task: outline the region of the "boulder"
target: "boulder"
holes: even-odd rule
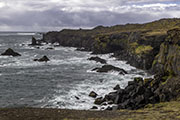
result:
[[[102,64],[106,64],[106,60],[103,59],[98,57],[97,55],[96,57],[92,57],[87,60],[92,60],[98,62],[100,62]]]
[[[22,55],[16,52],[10,48],[8,48],[5,52],[0,55],[7,56],[11,56],[15,57],[16,56],[20,56]]]
[[[95,110],[99,108],[97,106],[93,106],[91,109]]]
[[[34,61],[43,62],[45,62],[50,61],[48,57],[46,56],[41,57],[43,58],[38,59],[34,59]]]
[[[75,97],[78,101],[80,98],[76,96]]]
[[[113,89],[113,90],[117,90],[121,89],[119,85],[116,85]]]
[[[99,105],[101,105],[104,101],[102,97],[97,98],[94,102],[94,104]]]
[[[96,98],[98,94],[93,91],[91,92],[90,92],[89,96],[95,98]]]
[[[113,101],[114,102],[116,98],[117,94],[117,92],[112,92],[110,93],[106,95],[105,94],[104,101]]]
[[[127,74],[127,72],[123,69],[110,65],[105,65],[100,68],[98,67],[92,70],[92,71],[96,71],[101,73],[106,72],[112,71],[116,71],[122,74]]]

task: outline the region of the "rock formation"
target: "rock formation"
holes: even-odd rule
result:
[[[96,68],[91,71],[96,71],[102,73],[104,72],[115,71],[119,72],[119,74],[127,74],[127,72],[123,69],[110,65],[105,65],[100,68]]]
[[[50,61],[48,57],[46,56],[41,57],[43,58],[38,59],[34,59],[34,61],[43,62],[45,62]]]
[[[100,62],[102,64],[106,64],[106,60],[103,59],[96,56],[97,57],[92,57],[87,60],[92,60],[98,62]]]
[[[16,56],[20,56],[22,55],[16,52],[10,48],[8,48],[5,52],[0,55],[7,56],[11,56],[15,57]]]

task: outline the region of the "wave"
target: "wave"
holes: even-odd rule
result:
[[[35,35],[37,34],[33,32],[32,34],[31,32],[29,33],[23,32],[25,33],[21,32],[23,33],[19,32],[21,33],[15,33],[18,35],[24,35],[22,36],[27,35]]]
[[[134,71],[130,73],[125,75],[119,75],[118,72],[110,71],[112,72],[104,73],[100,73],[94,72],[90,70],[86,70],[87,74],[91,74],[89,78],[84,80],[80,82],[75,85],[71,86],[71,89],[68,91],[66,91],[66,94],[62,94],[62,88],[63,86],[59,84],[58,87],[60,90],[57,89],[55,94],[53,98],[49,100],[45,107],[51,107],[67,109],[87,110],[91,109],[93,105],[94,106],[97,106],[99,110],[105,108],[105,106],[102,106],[94,105],[94,99],[88,96],[91,91],[95,91],[98,95],[104,97],[106,93],[112,92],[114,87],[118,84],[119,84],[121,88],[125,88],[127,86],[128,82],[128,81],[132,81],[134,77],[144,77],[142,78],[149,76],[145,72],[137,69],[125,63],[127,62],[123,61],[118,61],[114,58],[110,58],[111,54],[108,54],[99,56],[107,60],[108,64],[117,65],[117,66],[130,71]],[[95,62],[89,61],[90,67],[98,66],[102,65],[100,64]],[[136,74],[139,72],[140,73],[141,72],[145,74],[141,75],[143,74]],[[76,60],[76,58],[71,58],[74,60]],[[82,60],[78,62],[82,62],[84,60]]]
[[[0,32],[0,36],[17,36],[15,35],[22,36],[30,36],[37,35],[37,33],[33,32]]]

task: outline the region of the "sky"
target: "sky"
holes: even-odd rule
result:
[[[92,28],[99,25],[107,26],[111,26],[119,24],[136,23],[143,23],[152,21],[157,20],[163,18],[176,18],[180,17],[180,0],[0,0],[0,31],[45,31],[60,30],[66,28]]]

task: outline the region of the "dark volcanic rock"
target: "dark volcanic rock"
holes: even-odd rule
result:
[[[40,40],[35,39],[37,38],[32,37],[32,39],[31,44],[28,45],[35,46],[41,45]]]
[[[92,57],[87,60],[93,60],[97,62],[99,62],[103,64],[106,64],[106,60],[103,59],[96,56],[97,57]]]
[[[103,72],[116,71],[117,71],[121,74],[127,74],[127,72],[123,69],[116,67],[115,67],[111,65],[105,65],[100,68],[96,68],[91,71]]]
[[[96,98],[98,94],[93,91],[91,92],[90,92],[89,96],[95,98]]]
[[[94,110],[99,108],[96,106],[94,106],[90,109],[94,109]]]
[[[32,44],[30,45],[37,45],[37,41],[33,36],[32,38]]]
[[[43,58],[38,59],[34,59],[34,61],[43,62],[45,62],[50,61],[48,57],[46,56],[41,57]]]
[[[101,105],[104,101],[105,100],[101,97],[97,98],[94,102],[94,104]]]
[[[112,92],[106,95],[105,96],[104,98],[100,98],[96,100],[96,103],[100,104],[102,102],[111,102],[111,104],[117,104],[116,110],[117,109],[137,109],[141,108],[150,103],[151,104],[157,103],[160,102],[168,101],[173,98],[173,92],[163,90],[162,84],[165,84],[166,80],[162,80],[165,78],[164,75],[156,75],[153,80],[152,78],[147,79],[139,78],[141,77],[134,78],[134,81],[130,81],[128,82],[128,86],[124,89],[119,89],[115,92]]]
[[[121,89],[119,85],[117,85],[112,89],[117,90]]]
[[[10,48],[8,48],[5,52],[0,55],[9,56],[13,56],[13,57],[17,56],[21,56],[19,53],[15,52]]]
[[[78,101],[80,98],[76,96],[75,97]]]

